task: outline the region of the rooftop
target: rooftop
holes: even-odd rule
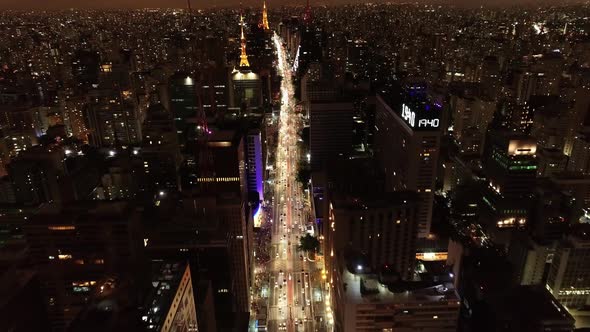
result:
[[[390,192],[375,194],[369,193],[362,195],[336,195],[332,201],[335,208],[358,209],[388,207],[398,205],[415,204],[418,202],[419,196],[414,191],[399,191],[397,192]]]
[[[563,321],[561,320],[570,321],[573,326],[574,319],[562,305],[543,287],[527,286],[519,286],[512,290],[505,298],[501,298],[499,303],[496,303],[499,309],[499,315],[506,319],[511,320],[518,316],[518,320],[528,325],[536,321]]]
[[[152,289],[149,296],[147,297],[145,311],[142,315],[141,319],[145,322],[149,331],[160,331],[162,326],[165,321],[168,310],[174,298],[178,287],[187,268],[187,263],[172,263],[160,261],[154,261],[152,264]]]
[[[448,301],[449,304],[460,305],[460,301],[452,283],[441,283],[424,287],[424,283],[412,282],[401,282],[387,285],[380,282],[377,274],[352,273],[343,265],[341,280],[344,286],[343,288],[348,303],[379,303],[405,304]],[[400,285],[406,291],[394,292],[391,289],[400,289]],[[361,266],[359,270],[363,270]]]

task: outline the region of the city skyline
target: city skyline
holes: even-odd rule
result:
[[[277,0],[192,2],[153,0],[56,1],[0,0],[0,6],[53,6],[52,10],[0,10],[0,293],[0,332],[149,332],[188,331],[211,332],[580,332],[590,325],[590,4],[479,7],[479,2],[460,0],[472,7],[415,3],[366,3],[325,5],[305,0],[284,6]],[[106,9],[59,9],[73,5],[111,7]],[[506,0],[491,0],[485,5],[499,5]]]
[[[0,0],[0,8],[4,9],[27,10],[39,10],[76,9],[131,9],[154,8],[187,8],[187,0],[104,0],[99,2],[87,0],[54,0],[46,2],[40,2],[36,0]],[[537,6],[548,5],[567,5],[580,3],[584,3],[584,0],[561,0],[557,2],[550,0],[538,1],[540,0],[418,0],[409,2],[401,1],[390,1],[393,3],[401,3],[443,5],[455,5],[465,7],[476,7],[480,6],[489,7],[495,7],[502,6],[511,7],[521,5],[533,5]],[[236,7],[242,5],[246,7],[256,7],[260,6],[260,1],[250,0],[214,0],[208,1],[205,5],[200,1],[192,0],[191,7],[197,9]],[[311,6],[329,6],[351,4],[363,4],[367,1],[343,0],[321,0],[319,1],[311,1]],[[270,7],[275,9],[279,6],[297,6],[302,7],[306,5],[304,0],[294,2],[286,0],[275,0],[268,3]],[[384,0],[370,2],[373,3],[386,3],[391,2]]]

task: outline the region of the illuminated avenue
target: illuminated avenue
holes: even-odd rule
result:
[[[274,213],[270,256],[271,260],[271,268],[268,325],[269,331],[315,331],[324,326],[325,318],[321,312],[315,312],[316,308],[323,305],[323,295],[318,262],[309,260],[304,252],[298,250],[299,238],[307,233],[307,229],[315,227],[309,219],[310,209],[308,199],[300,183],[296,179],[297,168],[302,155],[298,147],[298,132],[302,125],[301,114],[296,112],[297,106],[294,101],[291,70],[284,48],[279,37],[275,34],[273,38],[277,53],[277,65],[281,78],[281,105],[279,121],[279,139],[277,151],[274,185]],[[313,323],[316,316],[318,321]]]
[[[586,0],[523,1],[488,0],[490,6],[458,7],[459,0],[365,3],[358,0],[342,5],[300,0],[285,6],[262,0],[224,8],[192,0],[176,1],[181,8],[148,8],[155,0],[119,0],[139,8],[42,10],[70,1],[84,7],[89,0],[37,1],[39,10],[0,10],[0,332],[487,332],[587,331],[590,324],[590,3]],[[0,0],[0,8],[10,7],[15,0]],[[511,2],[511,7],[491,6],[500,2]]]

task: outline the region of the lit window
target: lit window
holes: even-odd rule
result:
[[[77,228],[74,226],[49,226],[48,229],[54,231],[63,231],[70,230],[74,230]]]

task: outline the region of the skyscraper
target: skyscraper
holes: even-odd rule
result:
[[[325,100],[312,102],[310,108],[310,151],[311,165],[313,170],[319,170],[325,167],[326,162],[336,157],[348,155],[352,151],[353,123],[353,104],[345,100],[339,100],[336,98],[331,100]]]
[[[572,308],[577,308],[585,305],[590,297],[590,233],[587,225],[580,225],[566,238],[559,243],[554,255],[552,263],[549,272],[547,283],[547,287],[562,305]]]
[[[414,192],[397,192],[371,195],[349,195],[336,193],[330,198],[329,215],[328,235],[326,239],[328,252],[324,254],[329,260],[330,271],[336,271],[338,257],[338,253],[353,249],[366,255],[368,265],[364,268],[376,271],[384,266],[388,266],[395,271],[404,279],[410,280],[414,273],[415,257],[415,246],[417,227],[416,219],[419,203],[419,198]]]
[[[375,126],[375,151],[376,157],[385,171],[387,191],[408,190],[416,191],[420,197],[420,205],[417,216],[418,228],[418,237],[424,238],[429,235],[432,216],[433,196],[440,146],[440,118],[441,106],[430,101],[427,96],[425,87],[421,85],[411,85],[401,93],[382,93],[377,96],[377,102]]]
[[[178,142],[182,150],[187,144],[187,143],[195,138],[196,134],[196,129],[195,120],[199,104],[195,79],[186,73],[177,73],[170,78],[170,99],[171,111],[178,136]]]
[[[45,205],[25,226],[25,236],[30,249],[29,253],[32,264],[39,272],[46,307],[53,331],[64,331],[70,322],[86,304],[85,299],[98,281],[111,273],[132,276],[140,284],[141,269],[142,245],[138,227],[139,218],[130,204],[123,202],[103,202],[64,207],[55,204]]]
[[[86,126],[89,131],[89,141],[95,146],[102,147],[125,146],[129,146],[137,144],[141,141],[141,133],[140,120],[137,107],[128,100],[124,99],[112,90],[101,90],[96,92],[96,96],[92,100],[85,110]]]
[[[518,227],[523,227],[527,224],[532,202],[532,195],[537,173],[537,146],[535,140],[527,136],[499,131],[489,131],[487,139],[483,159],[484,171],[487,176],[489,183],[482,198],[487,213],[483,215],[489,231],[497,234],[502,229]]]

